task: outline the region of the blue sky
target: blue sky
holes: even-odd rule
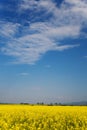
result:
[[[87,79],[86,81],[87,73],[87,0],[0,0],[0,102],[12,102],[16,103],[23,102],[28,102],[32,103],[41,102],[65,102],[80,101],[87,100]]]

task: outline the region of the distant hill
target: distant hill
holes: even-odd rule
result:
[[[80,106],[78,105],[83,106],[87,106],[87,101],[82,101],[78,102],[75,102],[67,103],[67,105],[77,105]]]

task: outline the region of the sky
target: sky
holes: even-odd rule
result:
[[[87,0],[0,0],[0,102],[17,103],[24,102],[33,103],[42,102],[46,103],[55,102],[68,102],[83,101],[87,101]]]

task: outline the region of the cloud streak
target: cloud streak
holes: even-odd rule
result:
[[[29,74],[30,73],[23,72],[18,74],[21,76],[28,76]]]
[[[35,17],[32,23],[31,20],[25,19],[22,18],[21,20],[25,21],[23,22],[27,21],[27,27],[20,23],[5,22],[1,21],[0,30],[0,35],[6,39],[8,40],[4,41],[4,45],[1,48],[1,52],[6,55],[13,56],[16,60],[13,62],[15,63],[26,64],[33,64],[41,58],[46,52],[51,51],[61,51],[80,46],[79,44],[72,44],[67,45],[67,43],[63,45],[60,41],[68,38],[72,39],[79,38],[82,34],[82,28],[87,25],[86,24],[87,18],[86,14],[87,10],[87,4],[86,0],[76,0],[78,1],[72,0],[71,1],[67,0],[63,1],[59,8],[56,3],[51,0],[38,0],[40,1],[32,0],[22,0],[22,1],[19,5],[18,13],[21,15],[24,13],[26,14],[27,12],[27,15],[29,11],[33,11],[33,10],[37,11],[31,14]],[[41,13],[39,17],[39,12],[43,12],[44,20]],[[48,20],[47,17],[47,16],[49,16]],[[39,18],[38,19],[38,20],[35,19]],[[42,18],[43,20],[43,21],[41,20]]]

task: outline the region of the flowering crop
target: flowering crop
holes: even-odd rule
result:
[[[87,107],[85,106],[38,106],[20,105],[0,105],[0,130],[87,130]]]

